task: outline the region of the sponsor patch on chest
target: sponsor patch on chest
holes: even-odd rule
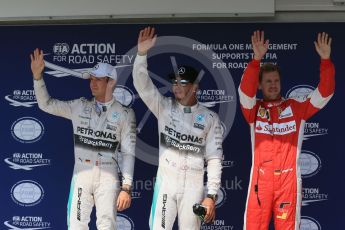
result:
[[[194,121],[194,125],[193,125],[194,127],[199,129],[204,130],[205,126],[204,124],[205,122],[205,115],[203,114],[197,114],[195,117]]]
[[[118,128],[114,125],[108,124],[106,125],[106,129],[113,130],[111,131],[116,131],[117,129]]]
[[[257,121],[255,125],[255,132],[258,133],[273,135],[283,135],[291,133],[296,132],[297,129],[295,121],[292,121],[284,123],[273,123],[271,124],[267,122]]]
[[[194,127],[199,129],[204,130],[205,126],[203,124],[195,123],[194,123],[193,127],[194,125]]]
[[[268,109],[264,109],[266,108],[260,106],[258,110],[257,116],[264,119],[270,120],[270,114]]]
[[[281,119],[288,118],[293,116],[293,112],[292,111],[291,106],[286,107],[283,111],[280,112],[279,119]]]

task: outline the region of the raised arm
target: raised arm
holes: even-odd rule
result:
[[[329,101],[334,94],[335,86],[335,67],[330,59],[331,51],[331,45],[332,39],[327,33],[323,32],[318,34],[317,39],[314,43],[315,44],[315,48],[320,57],[321,61],[320,66],[320,81],[317,88],[312,92],[307,100],[303,103],[306,108],[303,110],[305,111],[304,116],[305,120],[309,118],[314,114],[325,106]]]
[[[140,31],[138,39],[138,53],[135,60],[133,70],[133,82],[136,89],[141,98],[151,111],[158,117],[159,109],[159,105],[163,98],[164,98],[153,83],[149,76],[147,68],[147,53],[154,45],[156,40],[157,34],[156,36],[154,28],[148,27]]]
[[[253,61],[249,62],[243,74],[240,85],[238,90],[241,107],[244,116],[247,122],[250,123],[254,122],[255,117],[255,113],[256,95],[259,83],[259,79],[260,63],[261,60],[267,52],[268,48],[269,41],[264,39],[264,31],[255,31],[251,37],[252,47],[254,54]]]
[[[64,117],[71,120],[72,108],[72,104],[76,101],[61,101],[56,99],[52,99],[47,91],[45,83],[43,79],[43,71],[45,66],[44,62],[43,51],[36,48],[33,53],[34,54],[30,54],[31,64],[31,68],[33,76],[34,82],[34,88],[39,108],[44,111],[51,114],[58,116]]]

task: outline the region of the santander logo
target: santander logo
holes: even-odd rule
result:
[[[255,132],[258,133],[273,135],[283,135],[288,134],[294,132],[296,132],[296,122],[294,121],[292,121],[284,123],[274,123],[270,124],[267,122],[257,121],[256,124]]]

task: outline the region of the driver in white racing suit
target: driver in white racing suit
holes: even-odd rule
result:
[[[75,163],[68,202],[68,229],[75,230],[82,230],[89,229],[90,214],[94,205],[96,206],[97,230],[105,230],[116,229],[116,214],[117,210],[121,211],[129,207],[131,203],[131,188],[133,176],[135,155],[136,127],[135,115],[132,109],[124,107],[113,98],[113,91],[115,87],[117,77],[115,67],[105,63],[99,63],[90,71],[90,87],[94,98],[90,101],[84,98],[68,101],[62,101],[49,97],[42,75],[44,68],[43,52],[37,48],[31,56],[31,65],[34,81],[34,86],[39,108],[48,113],[70,119],[73,123]],[[122,173],[123,179],[119,177],[118,169]],[[118,162],[119,157],[122,158],[122,163]],[[119,185],[122,179],[122,186]]]
[[[223,152],[222,148],[223,132],[218,115],[198,103],[196,97],[198,72],[194,68],[187,66],[178,66],[178,73],[174,73],[170,76],[173,86],[174,98],[163,97],[154,85],[148,74],[147,65],[147,52],[154,45],[156,38],[153,28],[148,27],[141,31],[138,40],[138,54],[135,60],[133,71],[134,85],[141,98],[158,120],[159,138],[159,165],[150,216],[150,230],[166,229],[171,230],[178,215],[179,230],[199,230],[202,222],[193,212],[192,206],[196,203],[201,203],[208,208],[205,218],[205,222],[212,222],[215,217],[215,204],[221,181],[221,175]],[[204,196],[204,164],[205,160],[207,164],[207,197]]]

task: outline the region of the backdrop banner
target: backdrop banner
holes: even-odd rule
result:
[[[132,69],[137,50],[138,32],[146,26],[142,24],[100,24],[90,25],[0,26],[2,84],[0,88],[0,134],[2,146],[0,153],[1,196],[0,229],[12,230],[37,229],[67,229],[67,205],[74,162],[73,135],[70,120],[48,114],[38,109],[33,84],[29,55],[37,47],[45,52],[46,67],[44,71],[44,77],[50,96],[64,101],[81,97],[92,98],[88,80],[84,79],[85,73],[99,61],[118,66],[118,82],[114,94],[119,102],[134,109],[137,122],[137,143],[132,206],[128,210],[117,213],[118,230],[149,229],[149,217],[158,160],[158,139],[157,120],[140,98],[133,85]],[[219,194],[215,223],[202,225],[202,230],[239,230],[243,228],[243,220],[251,163],[251,146],[249,128],[242,115],[239,104],[237,90],[245,67],[252,58],[251,35],[257,29],[263,30],[270,41],[269,51],[262,62],[274,62],[282,68],[282,94],[285,98],[294,97],[303,101],[318,84],[320,59],[313,45],[318,32],[328,32],[333,39],[331,56],[336,68],[336,92],[329,104],[306,123],[304,141],[299,161],[302,171],[303,186],[302,215],[301,230],[343,229],[345,212],[345,180],[341,169],[345,160],[345,126],[342,118],[345,95],[345,29],[345,23],[189,23],[183,24],[153,24],[158,34],[157,44],[148,54],[148,67],[151,78],[162,94],[172,96],[171,85],[166,76],[173,71],[173,63],[191,65],[204,72],[197,95],[199,102],[219,114],[224,130],[224,154],[222,184]],[[95,211],[93,211],[89,229],[95,229]]]

